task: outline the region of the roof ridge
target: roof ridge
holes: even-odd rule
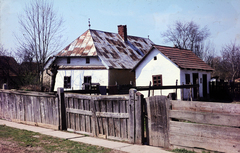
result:
[[[89,30],[93,31],[97,31],[107,33],[118,34],[120,36],[118,33],[114,32],[110,32],[101,30],[89,29]],[[148,39],[151,40],[149,38],[137,36],[131,35],[126,35],[129,37],[136,37],[141,38]]]

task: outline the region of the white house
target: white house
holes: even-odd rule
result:
[[[132,36],[127,36],[127,29],[126,25],[118,25],[118,33],[113,33],[96,30],[89,29],[65,48],[61,51],[55,56],[49,60],[45,67],[47,69],[51,68],[52,65],[56,65],[59,66],[56,78],[54,91],[56,91],[58,87],[62,87],[66,90],[79,90],[83,88],[82,83],[98,83],[102,86],[109,86],[119,84],[117,85],[135,84],[135,73],[131,72],[132,68],[136,65],[149,50],[153,43],[150,39]]]
[[[190,50],[181,49],[174,47],[170,47],[154,45],[150,50],[142,59],[133,69],[135,72],[136,82],[136,86],[148,86],[151,80],[152,85],[157,86],[165,86],[176,85],[176,79],[178,85],[187,84],[191,83],[192,84],[199,84],[199,97],[206,97],[209,92],[209,86],[208,82],[210,81],[211,77],[211,72],[214,70],[199,58]],[[181,92],[182,89],[177,89],[177,99],[184,99],[188,98],[190,89],[185,89]],[[176,92],[176,89],[169,89],[167,90],[155,90],[153,94],[156,95],[166,95]],[[192,92],[193,97],[196,98],[197,96],[197,89],[194,89]],[[147,91],[143,91],[144,97],[148,96]]]

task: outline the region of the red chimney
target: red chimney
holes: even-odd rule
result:
[[[124,41],[127,41],[127,26],[125,25],[118,25],[118,33],[122,38]]]

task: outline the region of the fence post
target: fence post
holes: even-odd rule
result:
[[[67,130],[66,121],[66,108],[64,98],[65,100],[64,95],[64,89],[62,88],[58,88],[57,90],[59,102],[58,104],[59,106],[59,130]]]
[[[92,96],[90,100],[90,109],[92,112],[92,132],[94,137],[98,136],[96,134],[96,111],[94,101],[94,97]]]
[[[135,95],[135,131],[136,129],[135,136],[135,143],[138,144],[142,144],[143,142],[143,132],[144,134],[143,128],[144,124],[143,126],[143,119],[144,121],[143,114],[143,96],[140,92],[136,92]]]
[[[177,92],[178,80],[176,80],[176,98],[175,98],[177,101]]]
[[[129,141],[130,143],[134,143],[135,141],[134,130],[135,132],[135,95],[137,90],[135,89],[130,89],[129,94],[129,103],[128,110],[129,116],[128,125],[129,137]]]

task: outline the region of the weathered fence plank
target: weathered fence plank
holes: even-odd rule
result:
[[[170,127],[169,131],[171,134],[175,134],[175,133],[183,135],[190,135],[198,137],[213,139],[220,140],[218,141],[225,140],[231,142],[235,142],[235,143],[240,141],[240,129],[238,128],[227,127],[221,126],[207,125],[203,124],[189,123],[182,122],[170,121]]]
[[[183,101],[171,101],[172,105],[172,110],[181,110],[192,111],[203,112],[216,113],[238,115],[240,115],[240,108],[239,104],[235,104],[231,103],[232,104],[226,103],[219,103],[203,102],[199,102],[193,101],[195,102]]]
[[[168,106],[168,100],[166,96],[152,96],[154,97],[150,97],[146,98],[147,107],[148,115],[148,121],[149,139],[149,144],[155,146],[159,146],[168,148],[169,146],[168,127],[168,114],[167,110]]]
[[[126,104],[127,106],[126,101],[121,101],[120,104],[120,114],[127,114],[126,118],[120,118],[121,130],[121,137],[123,138],[127,138],[127,120],[129,117],[128,113],[127,113],[126,108]],[[122,116],[124,115],[120,115]]]
[[[111,118],[108,118],[108,133],[109,131],[108,136],[109,137],[110,136],[114,136],[114,131],[113,118],[109,117]],[[112,113],[113,111],[112,105],[112,101],[109,101],[108,99],[107,104],[107,112],[108,112]]]
[[[211,113],[207,113],[187,111],[175,110],[171,110],[169,116],[172,118],[185,120],[193,122],[208,124],[221,125],[227,126],[240,127],[240,115],[231,115],[223,114]]]
[[[107,117],[102,116],[102,122],[103,132],[103,136],[104,134],[106,138],[108,135],[108,126]],[[101,100],[101,114],[103,112],[107,112],[107,105],[105,100]],[[97,111],[96,113],[98,113]],[[99,115],[100,117],[100,114]]]
[[[209,138],[204,138],[199,136],[185,135],[184,133],[184,135],[177,133],[170,133],[170,143],[174,145],[175,144],[181,146],[185,146],[195,148],[203,148],[209,150],[223,152],[235,153],[240,151],[240,146],[239,142],[230,142],[226,140],[222,140]]]
[[[134,119],[135,119],[134,117],[135,113],[134,115],[135,111],[134,113],[135,107],[134,109],[135,105],[135,98],[136,90],[134,89],[130,89],[129,94],[129,105],[128,109],[129,117],[128,124],[129,140],[130,143],[134,143],[135,142],[134,127],[135,122]]]
[[[97,136],[96,131],[97,128],[96,127],[97,123],[96,125],[97,120],[96,115],[96,108],[94,103],[94,99],[91,99],[90,102],[90,106],[89,104],[90,108],[91,113],[92,111],[92,116],[89,116],[89,117],[91,120],[90,132],[94,134],[92,135],[96,137]]]

